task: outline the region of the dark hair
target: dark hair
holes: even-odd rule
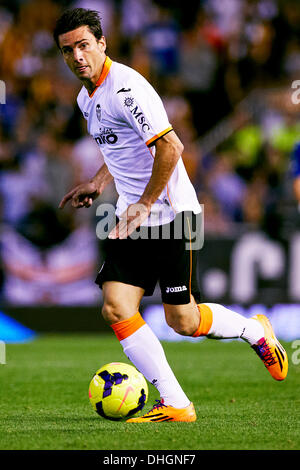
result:
[[[56,43],[59,48],[58,36],[60,35],[78,28],[82,26],[88,26],[90,31],[97,39],[101,38],[103,34],[101,24],[101,19],[99,15],[99,12],[92,10],[81,8],[77,8],[65,11],[60,17],[57,21],[54,29],[53,36]]]

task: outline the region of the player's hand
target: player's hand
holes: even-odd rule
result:
[[[144,204],[136,203],[129,206],[125,212],[120,216],[120,220],[118,223],[110,233],[108,238],[113,239],[119,238],[120,239],[124,239],[128,237],[146,220],[150,213],[152,207],[149,207]]]
[[[84,183],[79,185],[66,194],[61,201],[58,208],[63,209],[67,202],[71,200],[71,203],[74,208],[80,208],[84,207],[89,208],[92,204],[95,199],[99,196],[100,192],[94,182]]]

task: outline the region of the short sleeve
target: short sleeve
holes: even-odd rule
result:
[[[113,104],[118,115],[133,128],[136,133],[138,134],[148,147],[154,146],[155,141],[164,135],[173,130],[161,99],[149,82],[139,75],[138,79],[128,80],[126,84],[114,93],[114,100]]]

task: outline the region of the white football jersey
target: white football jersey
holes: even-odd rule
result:
[[[107,56],[104,66],[96,87],[91,95],[83,86],[76,100],[87,122],[88,131],[100,147],[105,162],[114,180],[119,197],[115,215],[120,216],[130,204],[138,202],[148,183],[152,173],[153,162],[155,157],[155,141],[172,130],[165,110],[162,101],[154,89],[144,77],[130,67],[114,62]],[[172,221],[177,213],[184,211],[202,212],[194,188],[190,181],[181,158],[180,158],[168,183],[157,200],[152,206],[150,217],[141,225],[158,225]]]

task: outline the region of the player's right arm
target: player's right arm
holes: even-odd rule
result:
[[[81,184],[77,186],[70,191],[64,196],[59,205],[59,209],[63,209],[66,203],[71,200],[71,203],[74,208],[79,208],[84,207],[89,208],[92,204],[95,199],[101,194],[107,185],[111,182],[113,178],[108,169],[106,164],[103,164],[94,177],[90,181]]]

